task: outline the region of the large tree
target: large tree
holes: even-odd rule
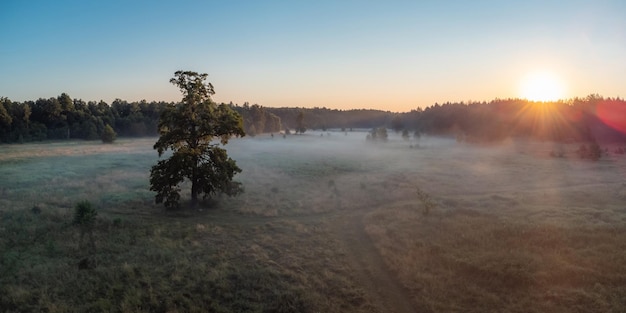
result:
[[[170,82],[179,87],[184,96],[181,103],[166,107],[161,114],[158,126],[160,137],[154,146],[160,157],[169,149],[173,154],[167,159],[159,161],[151,170],[151,190],[157,192],[155,199],[157,203],[163,203],[168,208],[177,208],[180,197],[180,186],[187,178],[191,183],[191,205],[196,206],[200,194],[209,197],[219,192],[233,196],[241,191],[241,184],[233,181],[233,176],[242,171],[221,146],[225,145],[232,136],[240,137],[245,135],[241,116],[225,104],[218,105],[210,99],[214,92],[212,84],[204,82],[208,75],[189,71],[177,71]]]

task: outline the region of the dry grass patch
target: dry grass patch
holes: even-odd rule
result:
[[[416,306],[428,312],[623,312],[626,308],[626,252],[626,227],[620,226],[602,227],[572,227],[561,225],[516,223],[504,221],[493,215],[480,214],[474,211],[461,210],[424,217],[413,206],[407,205],[370,213],[366,218],[366,229],[386,263],[413,295]]]

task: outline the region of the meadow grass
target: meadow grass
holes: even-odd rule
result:
[[[626,263],[626,226],[599,227],[561,226],[550,224],[515,222],[503,220],[494,215],[471,210],[456,210],[445,213],[435,213],[425,216],[412,205],[401,205],[370,213],[366,217],[366,229],[389,267],[411,292],[415,305],[421,308],[423,312],[621,312],[626,305],[626,273],[623,268]]]
[[[423,137],[417,150],[393,132],[387,144],[367,144],[364,131],[323,137],[316,133],[281,138],[266,136],[233,140],[225,147],[244,171],[235,178],[243,183],[246,192],[236,198],[220,197],[204,202],[198,210],[167,211],[153,203],[154,195],[149,189],[149,169],[159,159],[152,147],[156,138],[121,140],[110,146],[95,142],[63,142],[2,146],[0,156],[0,307],[7,312],[41,311],[58,312],[396,312],[411,311],[391,300],[407,301],[418,312],[622,312],[626,307],[626,211],[623,207],[626,191],[626,158],[612,155],[590,163],[573,157],[574,146],[565,146],[565,158],[550,158],[551,143],[511,142],[499,147],[478,147],[455,144],[454,140]],[[90,245],[80,245],[80,230],[72,224],[74,204],[87,200],[99,211]]]
[[[195,219],[173,220],[169,218],[146,220],[98,217],[94,232],[94,249],[79,246],[79,230],[70,223],[70,218],[47,213],[36,214],[26,211],[9,211],[2,214],[1,241],[0,304],[4,312],[45,311],[50,312],[313,312],[320,310],[328,312],[355,311],[371,312],[362,290],[352,283],[349,264],[342,262],[342,255],[336,239],[325,233],[323,225],[286,221],[253,222],[243,225],[223,223],[199,222]]]
[[[231,209],[237,203],[219,202],[210,211],[165,212],[162,207],[153,204],[153,194],[148,191],[147,179],[149,168],[157,160],[156,152],[145,148],[149,139],[120,143],[127,147],[106,146],[101,149],[87,143],[84,150],[74,143],[68,143],[69,152],[60,144],[52,144],[51,151],[45,150],[46,144],[25,147],[34,154],[26,155],[14,146],[5,151],[1,168],[3,197],[0,209],[0,306],[4,312],[40,311],[57,312],[312,312],[320,311],[333,312],[351,311],[376,312],[352,278],[349,264],[345,263],[337,239],[329,236],[322,221],[307,221],[247,219],[245,215],[233,216],[228,212],[245,212]],[[80,230],[71,223],[74,203],[84,200],[92,201],[99,213],[93,235],[95,250],[79,245]],[[258,203],[249,213],[253,216],[263,215],[266,205]],[[284,188],[286,197],[294,198],[288,191],[292,186],[288,184]],[[257,199],[256,188],[246,194],[253,199]]]

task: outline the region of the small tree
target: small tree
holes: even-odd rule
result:
[[[602,155],[602,151],[599,145],[594,141],[588,147],[584,144],[580,146],[578,150],[576,151],[580,157],[580,158],[585,159],[589,159],[593,161],[596,161],[600,159]]]
[[[209,97],[214,94],[213,85],[204,83],[208,75],[189,71],[177,71],[170,82],[179,87],[184,96],[181,104],[166,107],[161,115],[158,127],[160,136],[154,147],[161,157],[168,148],[174,153],[168,159],[159,161],[151,170],[150,189],[157,192],[155,199],[156,203],[164,203],[167,208],[177,208],[180,197],[180,184],[187,178],[191,183],[191,205],[196,206],[200,193],[208,197],[219,192],[232,196],[242,192],[240,184],[232,181],[234,175],[242,171],[219,144],[226,145],[232,136],[244,136],[242,117],[225,104],[218,105]],[[218,137],[220,142],[213,142]]]
[[[113,128],[109,125],[106,125],[103,131],[101,138],[103,143],[113,143],[115,140],[117,135]]]
[[[590,144],[589,151],[589,158],[594,161],[596,161],[600,159],[602,155],[602,151],[598,143],[594,142]]]
[[[367,140],[372,141],[382,141],[384,142],[388,140],[388,136],[387,129],[384,127],[373,128],[372,130],[366,137]]]
[[[297,116],[296,119],[296,134],[299,133],[303,134],[306,130],[306,128],[304,125],[304,112],[302,111],[300,111]]]
[[[409,133],[407,129],[404,129],[402,132],[402,138],[405,140],[409,140],[410,138],[410,137]]]
[[[89,201],[83,201],[78,203],[77,203],[74,209],[74,215],[73,224],[79,228],[80,232],[79,247],[82,247],[85,234],[89,234],[90,243],[92,248],[95,249],[95,242],[93,236],[93,232],[97,215],[97,211],[93,207]]]

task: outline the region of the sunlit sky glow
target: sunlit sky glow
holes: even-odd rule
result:
[[[565,84],[559,76],[549,71],[543,70],[545,71],[531,72],[522,78],[519,97],[533,101],[556,101],[565,98],[566,92]]]
[[[52,97],[64,92],[86,101],[102,99],[110,103],[113,99],[178,101],[181,97],[177,88],[167,83],[177,69],[207,72],[216,90],[215,100],[219,102],[254,103],[274,107],[288,106],[325,107],[342,109],[363,108],[404,111],[448,101],[489,100],[496,98],[529,97],[520,92],[525,78],[535,72],[550,72],[562,86],[562,97],[568,98],[596,93],[609,97],[626,97],[626,1],[347,1],[36,1],[0,0],[0,95],[18,101]]]

